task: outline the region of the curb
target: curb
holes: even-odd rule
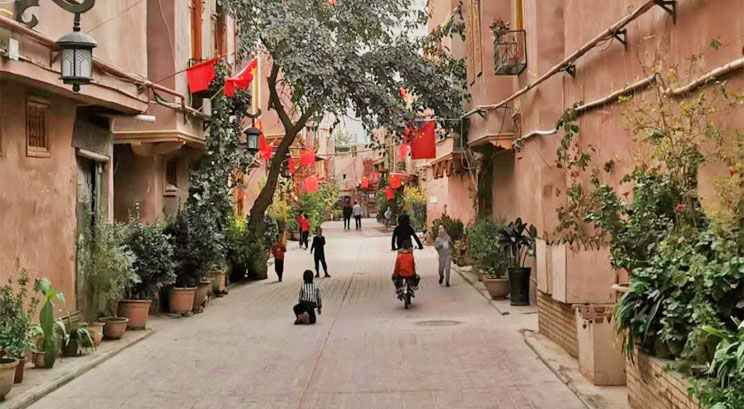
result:
[[[80,366],[71,368],[61,373],[49,383],[36,386],[11,399],[6,402],[11,404],[6,409],[25,409],[42,398],[109,359],[115,356],[122,351],[148,337],[155,332],[151,329],[145,329],[142,333],[116,348],[104,353]]]
[[[473,279],[467,274],[461,271],[460,267],[453,263],[451,268],[456,272],[477,291],[480,295],[484,297],[499,314],[504,315],[509,315],[511,312],[502,310],[497,304],[495,304],[489,294],[486,291],[485,293],[478,288],[476,284],[478,281]]]

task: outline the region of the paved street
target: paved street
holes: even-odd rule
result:
[[[415,253],[422,278],[421,289],[409,311],[395,298],[390,280],[394,259],[389,236],[379,232],[377,223],[367,218],[364,232],[343,232],[340,223],[326,223],[327,255],[332,278],[321,280],[324,309],[316,326],[294,326],[291,308],[296,301],[302,270],[312,265],[311,256],[290,241],[285,282],[277,283],[272,268],[269,280],[243,286],[211,304],[205,313],[186,319],[164,321],[155,334],[32,405],[34,409],[193,408],[302,408],[418,408],[422,409],[523,408],[580,409],[584,406],[535,356],[523,342],[516,317],[497,314],[485,299],[453,272],[451,289],[438,286],[433,249]]]

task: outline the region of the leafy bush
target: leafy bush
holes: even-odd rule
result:
[[[7,284],[0,287],[0,357],[7,355],[14,358],[24,358],[25,351],[34,349],[35,345],[32,336],[33,318],[39,301],[36,296],[32,296],[26,308],[25,306],[29,284],[28,273],[24,270],[16,280],[10,277]]]
[[[415,231],[420,231],[424,230],[426,226],[427,208],[427,196],[425,192],[416,187],[412,187],[406,186],[403,193],[405,206],[411,220],[411,225]],[[382,209],[383,216],[384,218],[384,209]]]
[[[502,277],[508,266],[508,258],[500,242],[501,236],[501,232],[505,225],[490,218],[483,218],[474,223],[468,234],[468,251],[470,256],[477,261],[479,265],[483,267],[486,275],[497,277]]]
[[[201,212],[197,209],[188,207],[186,209],[178,212],[175,219],[166,227],[165,232],[170,238],[171,244],[174,250],[176,280],[175,285],[179,287],[194,287],[200,281],[208,280],[208,273],[224,259],[225,240],[224,234],[220,232],[214,213]]]
[[[735,409],[744,407],[744,323],[735,319],[736,328],[732,330],[723,330],[712,327],[702,327],[704,331],[718,342],[712,362],[708,366],[708,374],[710,378],[694,381],[690,392],[700,400],[701,404],[712,409]]]
[[[249,228],[247,228],[247,219],[241,216],[235,216],[228,221],[228,226],[226,234],[227,250],[227,260],[231,268],[231,278],[234,280],[240,280],[248,278],[255,279],[266,279],[266,263],[268,259],[266,252],[267,247],[265,237],[268,235],[276,235],[278,231],[275,226],[274,233],[267,232],[270,224],[266,224],[267,230],[264,234],[264,238],[256,238]]]
[[[135,274],[139,277],[139,281],[128,289],[128,297],[133,299],[148,300],[156,296],[161,288],[176,282],[174,255],[174,251],[168,235],[158,226],[148,226],[136,220],[133,220],[129,223],[125,246],[135,257],[132,267]]]
[[[377,220],[380,222],[384,222],[384,214],[387,208],[390,207],[392,213],[391,222],[394,226],[397,222],[398,215],[405,209],[405,201],[402,189],[394,189],[394,199],[387,199],[385,190],[387,185],[387,181],[383,178],[380,182],[378,191],[375,193],[375,197],[377,204]]]
[[[316,228],[320,226],[326,219],[330,217],[330,210],[338,201],[339,192],[337,188],[328,184],[322,184],[317,192],[309,193],[305,193],[300,199],[301,210],[305,213],[306,217],[310,223],[311,232],[314,232]]]
[[[431,227],[431,233],[432,237],[436,237],[439,225],[444,225],[448,235],[452,238],[453,242],[458,240],[462,240],[464,232],[464,227],[463,223],[459,220],[450,218],[445,209],[445,210],[441,217],[437,219],[433,220]]]
[[[515,221],[511,222],[500,231],[500,243],[507,258],[508,267],[513,268],[520,268],[524,267],[527,258],[534,247],[535,240],[537,236],[537,231],[534,225],[530,225],[522,222],[521,218],[517,218]]]
[[[43,340],[42,349],[44,353],[44,365],[48,368],[52,367],[63,345],[66,345],[66,333],[63,322],[54,319],[54,302],[57,301],[65,302],[64,295],[52,288],[51,281],[46,278],[35,280],[34,287],[35,291],[39,292],[43,295],[41,303],[42,307],[39,316],[40,329],[43,336]]]

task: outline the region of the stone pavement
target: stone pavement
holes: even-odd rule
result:
[[[375,221],[366,218],[363,231],[343,232],[341,222],[326,223],[327,257],[332,278],[321,280],[324,309],[316,326],[294,326],[291,308],[296,301],[303,269],[312,267],[312,257],[290,241],[284,282],[277,283],[274,275],[268,280],[243,286],[210,304],[205,313],[160,327],[153,335],[92,370],[31,406],[36,409],[135,408],[268,408],[317,409],[416,408],[424,409],[521,408],[579,409],[585,407],[522,341],[518,320],[496,314],[491,305],[457,274],[453,274],[451,289],[438,286],[435,253],[431,248],[415,253],[419,270],[423,277],[420,290],[409,311],[395,297],[390,280],[395,254],[390,251],[390,236],[381,234]]]

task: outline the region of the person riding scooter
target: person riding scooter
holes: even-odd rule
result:
[[[419,249],[423,250],[423,246],[415,231],[410,225],[410,217],[406,214],[402,214],[398,220],[398,226],[394,230],[391,244],[392,250],[402,249],[405,242],[407,241],[411,245],[411,236],[417,242]]]
[[[399,251],[396,260],[394,272],[392,278],[397,292],[399,293],[404,279],[408,279],[414,290],[417,289],[420,279],[420,278],[416,273],[415,262],[413,254],[413,247],[410,239],[403,241],[403,246]]]

